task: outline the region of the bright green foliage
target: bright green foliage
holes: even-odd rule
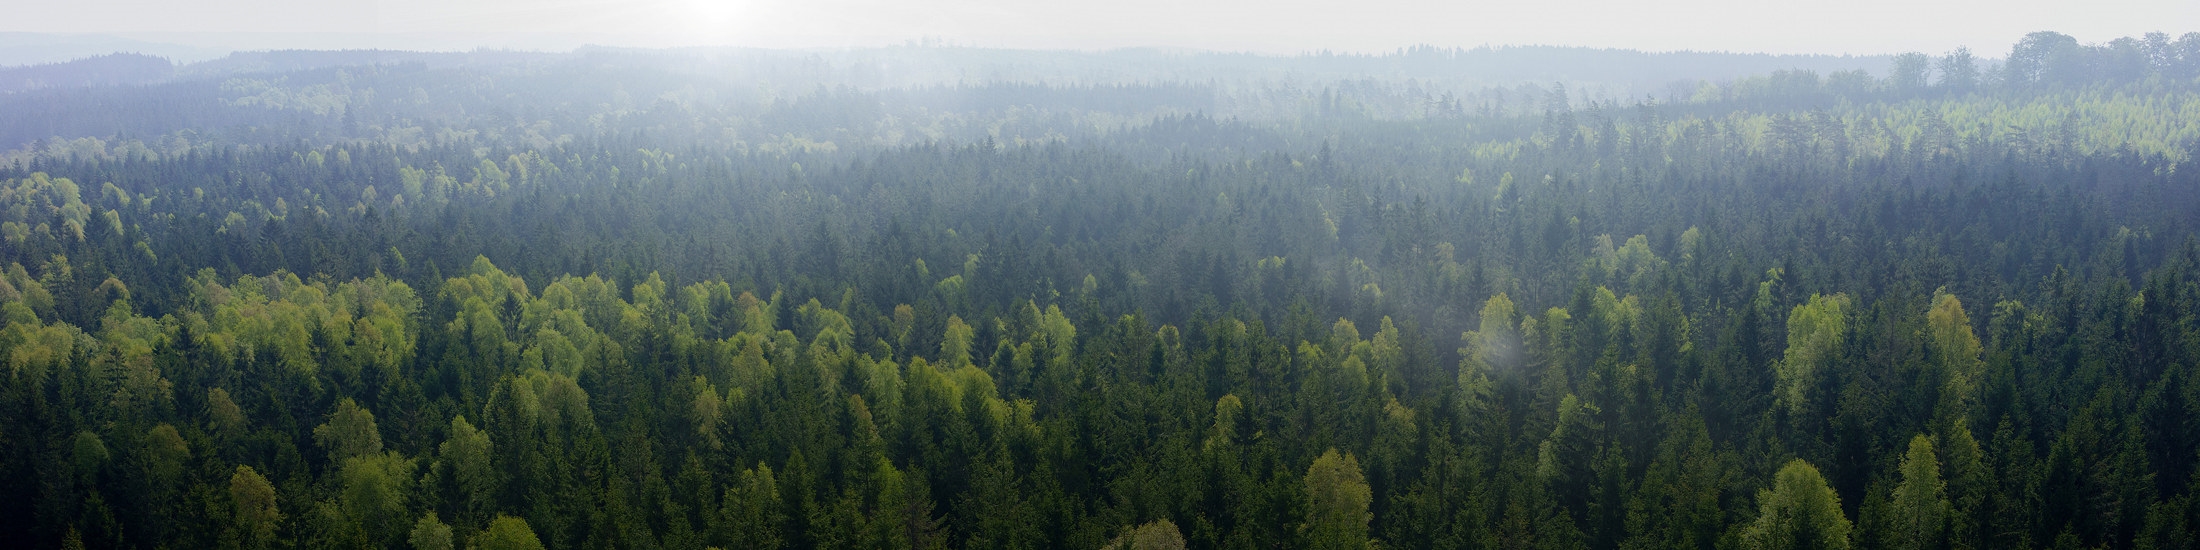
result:
[[[259,549],[277,546],[276,532],[284,518],[277,505],[275,489],[266,478],[249,466],[239,465],[230,479],[228,494],[231,505],[229,528],[223,535],[224,544],[234,544],[236,548]]]
[[[1808,406],[1821,372],[1837,360],[1848,333],[1848,314],[1850,299],[1844,293],[1830,296],[1812,295],[1807,303],[1795,307],[1787,319],[1788,346],[1775,368],[1777,397],[1794,413],[1799,413]]]
[[[1187,543],[1176,525],[1172,522],[1164,518],[1129,529],[1123,534],[1112,540],[1101,550],[1182,550],[1187,548]]]
[[[441,522],[434,513],[429,513],[418,520],[409,534],[407,541],[414,550],[455,550],[452,527]]]
[[[1216,400],[1213,411],[1214,419],[1202,446],[1211,451],[1219,446],[1226,447],[1235,444],[1238,438],[1237,427],[1244,409],[1243,401],[1232,394],[1227,394]]]
[[[375,455],[382,453],[383,444],[379,429],[372,414],[357,405],[356,401],[346,398],[338,402],[334,412],[330,414],[328,421],[314,429],[314,439],[327,454],[329,462],[341,464],[350,459]]]
[[[778,482],[772,470],[767,466],[760,464],[755,467],[741,472],[738,479],[728,488],[724,498],[725,503],[721,519],[724,531],[720,536],[729,543],[728,547],[765,549],[780,548],[785,544],[782,533],[784,516]]]
[[[239,277],[232,285],[222,286],[211,270],[203,270],[186,282],[192,307],[178,320],[227,361],[248,361],[263,350],[271,351],[292,373],[314,374],[325,359],[350,375],[365,367],[390,372],[410,359],[416,345],[413,318],[421,304],[410,288],[385,276],[334,285],[322,282],[308,283],[287,272],[261,277]],[[316,339],[323,343],[316,349]]]
[[[358,528],[367,540],[378,545],[386,545],[402,540],[411,524],[408,520],[409,501],[411,497],[414,465],[411,460],[392,454],[375,454],[347,458],[343,460],[337,475],[342,489],[337,500],[346,525]]]
[[[1356,459],[1349,455],[1341,455],[1333,448],[1314,460],[1305,477],[1307,517],[1302,528],[1306,548],[1331,549],[1370,548],[1374,543],[1368,538],[1370,515],[1368,509],[1372,496]]]
[[[1967,422],[1958,421],[1954,427],[1939,438],[1943,468],[1950,508],[1948,537],[1952,546],[1960,548],[1976,548],[1984,546],[1980,541],[1986,540],[1982,528],[1990,497],[2000,492],[2005,487],[1992,478],[1984,449],[1972,433]]]
[[[1939,461],[1931,439],[1921,434],[1912,438],[1900,466],[1901,480],[1891,497],[1892,532],[1886,537],[1897,550],[1931,550],[1943,547],[1951,511],[1940,472]]]
[[[1614,248],[1612,235],[1598,235],[1590,258],[1591,268],[1599,272],[1608,280],[1615,284],[1623,284],[1630,289],[1645,287],[1651,282],[1649,278],[1668,264],[1650,248],[1647,236],[1637,235],[1627,238],[1622,245]]]
[[[688,420],[694,427],[696,439],[707,449],[720,449],[723,444],[719,434],[723,426],[725,415],[725,400],[718,390],[703,377],[697,375],[690,384],[695,397],[687,412]]]
[[[616,52],[614,64],[481,52],[416,64],[405,54],[267,52],[178,72],[212,78],[74,93],[0,93],[0,133],[38,142],[0,156],[0,529],[22,545],[102,548],[449,547],[660,548],[1308,547],[1675,549],[1840,546],[1841,501],[1857,504],[1853,546],[1921,548],[2187,548],[2200,537],[2200,260],[2191,217],[2199,210],[2200,36],[2153,35],[2090,45],[2049,32],[2030,36],[1993,68],[1962,52],[1828,73],[1800,70],[1659,88],[1659,102],[1586,101],[1544,86],[1478,88],[1444,67],[1523,52],[1431,52],[1254,60],[1303,82],[1248,81],[1208,54],[1043,53],[896,51],[704,56],[662,64],[652,52]],[[927,89],[910,55],[926,67],[986,64],[968,79]],[[195,82],[222,101],[211,113],[167,96]],[[1994,299],[1992,321],[1974,325],[1957,294]],[[147,126],[144,120],[215,120],[226,128]],[[1364,81],[1336,76],[1373,63],[1388,68]],[[278,74],[222,80],[243,65]]]
[[[1798,458],[1781,468],[1774,478],[1773,487],[1758,493],[1759,513],[1757,518],[1742,531],[1743,546],[1752,550],[1843,550],[1849,548],[1850,523],[1843,513],[1839,498],[1827,484],[1817,468]]]
[[[477,550],[543,550],[545,546],[525,520],[509,516],[499,515],[492,520],[485,531],[471,538],[470,548]]]
[[[1367,344],[1367,363],[1375,382],[1385,391],[1395,394],[1403,394],[1409,391],[1405,370],[1407,366],[1400,334],[1392,319],[1387,316],[1381,319],[1378,331]]]
[[[974,336],[972,328],[963,322],[959,316],[949,317],[945,335],[941,343],[940,355],[942,363],[950,367],[969,364],[971,360],[971,347]]]
[[[0,327],[0,344],[5,344],[7,351],[5,358],[11,373],[20,373],[35,377],[42,376],[61,366],[78,348],[91,344],[81,331],[67,324],[48,325],[41,323],[30,300],[0,303],[0,314],[5,314],[8,322],[5,327]]]
[[[502,475],[492,463],[494,449],[487,433],[477,429],[462,416],[451,419],[448,438],[438,446],[437,461],[434,466],[436,475],[458,493],[451,500],[456,506],[454,518],[462,525],[474,525],[488,517],[500,488]]]
[[[1952,294],[1940,293],[1935,295],[1932,307],[1926,317],[1929,333],[1928,348],[1932,364],[1943,381],[1941,413],[1951,417],[1964,417],[1975,399],[1978,384],[1985,365],[1980,358],[1982,347],[1972,328],[1972,324],[1960,301]]]
[[[1520,360],[1521,338],[1515,327],[1519,316],[1512,301],[1502,292],[1487,299],[1479,312],[1479,330],[1463,333],[1461,338],[1467,344],[1460,352],[1464,359],[1474,361],[1476,374],[1485,377],[1491,369],[1517,367]],[[1466,375],[1463,368],[1462,376]]]
[[[7,224],[0,236],[5,238],[5,242],[20,246],[33,235],[63,237],[81,241],[93,209],[81,200],[79,185],[67,178],[53,178],[44,173],[32,173],[28,178],[0,180],[0,223]]]

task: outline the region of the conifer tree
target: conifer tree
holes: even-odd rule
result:
[[[1892,542],[1892,547],[1901,550],[1932,550],[1944,547],[1946,529],[1951,507],[1946,497],[1937,456],[1931,439],[1921,434],[1912,438],[1900,465],[1901,480],[1894,490],[1890,504],[1894,531],[1886,538]]]

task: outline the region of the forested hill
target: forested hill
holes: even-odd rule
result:
[[[0,150],[55,138],[155,138],[180,133],[253,146],[360,139],[415,147],[482,135],[502,144],[525,138],[531,145],[641,130],[662,147],[755,147],[787,134],[846,147],[898,146],[924,142],[1074,136],[1144,123],[1157,114],[1202,114],[1271,123],[1346,112],[1389,119],[1466,114],[1515,116],[1537,112],[1552,84],[1574,88],[1576,95],[1605,100],[1694,93],[1698,85],[1790,70],[1822,73],[1884,71],[1889,57],[1810,56],[1535,47],[1444,49],[1421,47],[1380,54],[1317,53],[1293,56],[1145,49],[1090,52],[909,46],[877,49],[801,51],[738,49],[642,50],[590,47],[568,52],[261,51],[178,65],[144,55],[114,55],[0,70]]]
[[[762,548],[2192,548],[2200,538],[2200,34],[2088,43],[2036,32],[1995,63],[1958,53],[1897,56],[1875,72],[1783,70],[1637,101],[1585,99],[1562,85],[1451,89],[1380,75],[1301,86],[1258,79],[1058,85],[1009,77],[945,85],[736,92],[736,78],[599,61],[534,72],[423,64],[305,68],[204,84],[116,85],[6,95],[1,128],[47,134],[0,165],[0,527],[28,547]]]

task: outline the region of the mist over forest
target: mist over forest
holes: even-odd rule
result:
[[[1642,51],[1540,46],[1279,55],[1163,49],[1037,51],[928,44],[827,50],[582,48],[571,51],[276,50],[169,57],[124,51],[0,67],[0,529],[24,548],[1188,548],[1917,549],[2200,548],[2200,33],[2155,33],[2095,43],[2044,30],[2000,50],[1844,56]],[[85,39],[18,51],[28,57],[115,44]]]

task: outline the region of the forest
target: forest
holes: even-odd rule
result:
[[[1383,55],[1080,54],[941,48],[803,55],[744,52],[260,52],[184,66],[126,55],[0,72],[0,144],[0,217],[0,528],[11,547],[52,548],[776,549],[853,548],[2154,549],[2200,548],[2200,32],[2098,42],[2037,31],[2002,53],[1743,61],[1778,68],[1735,76],[1706,69],[1741,57],[1600,51],[1405,50]],[[1554,63],[1507,73],[1496,58]],[[1593,76],[1647,58],[1635,75]]]

